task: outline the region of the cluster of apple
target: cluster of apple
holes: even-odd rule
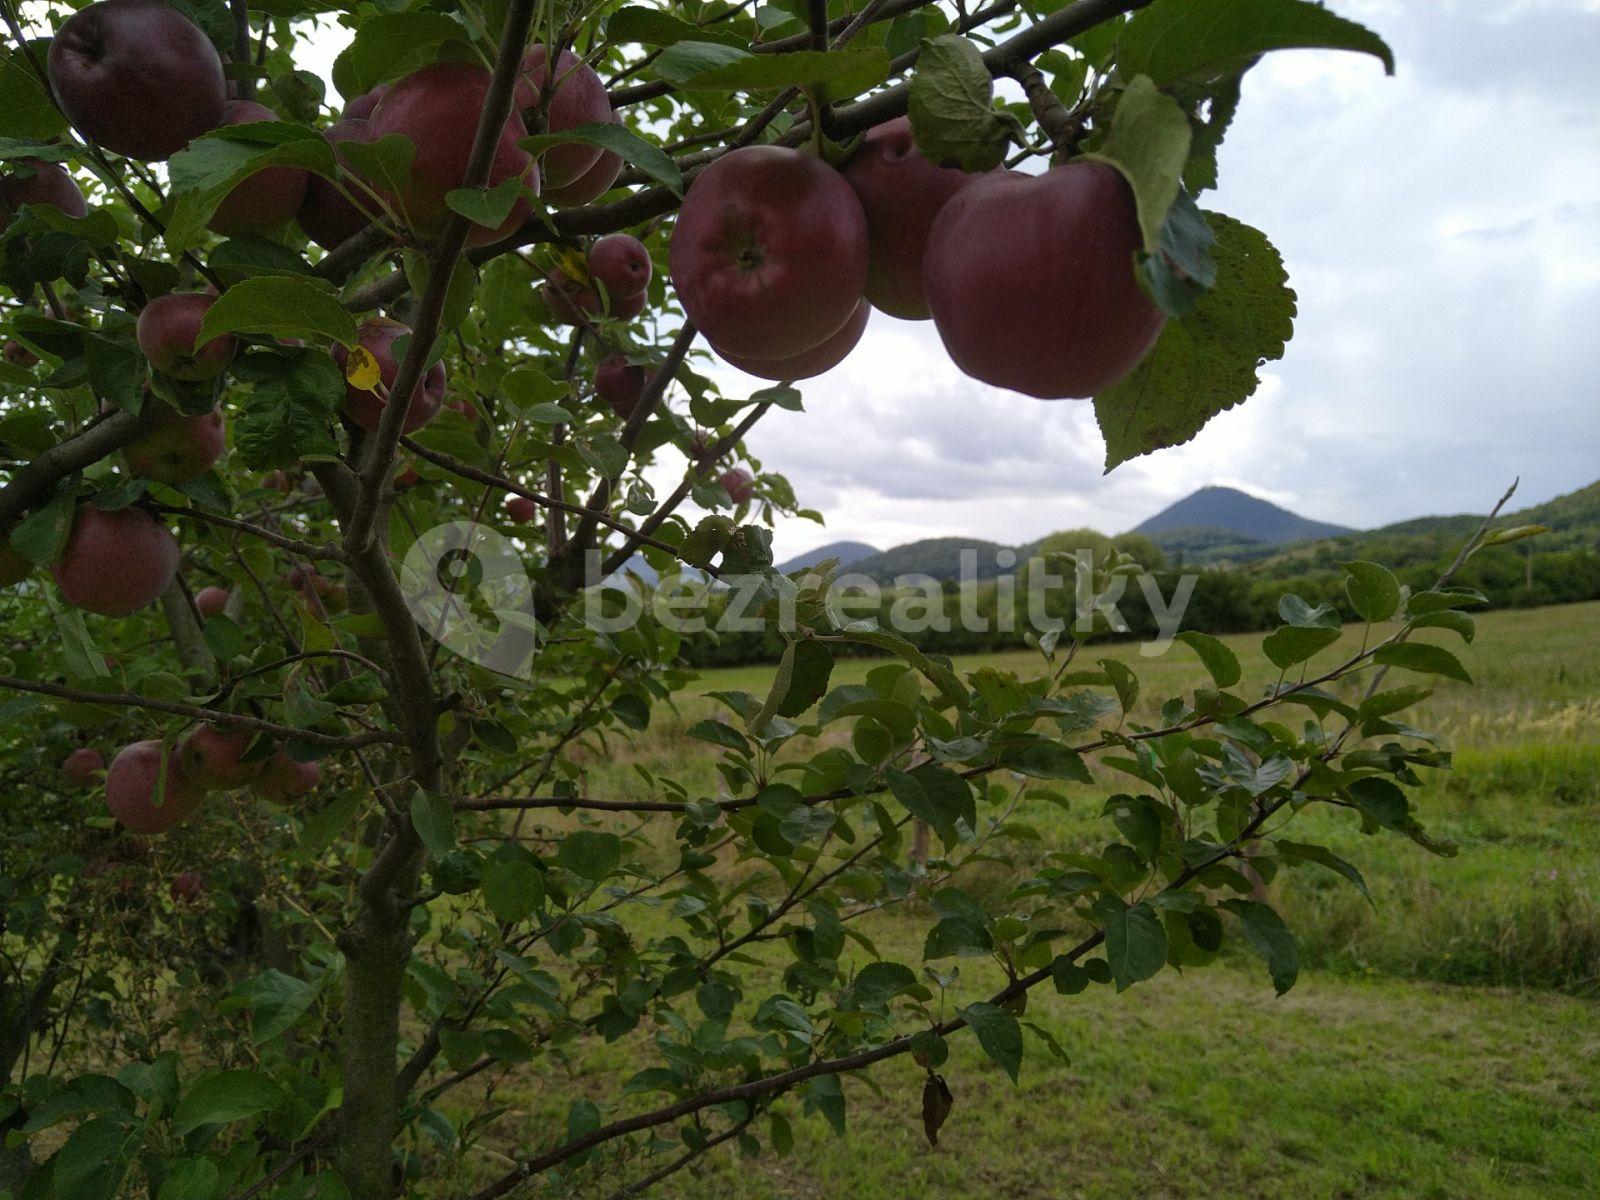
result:
[[[73,750],[62,763],[62,774],[75,786],[91,787],[103,770],[106,803],[114,819],[136,834],[163,834],[193,815],[209,792],[248,788],[270,802],[286,803],[306,795],[320,782],[321,770],[316,762],[298,762],[277,746],[267,754],[251,753],[255,738],[248,730],[228,730],[209,723],[195,727],[177,744],[164,749],[161,740],[142,740],[121,748],[107,768],[101,753],[90,746]]]
[[[47,56],[51,90],[75,128],[89,140],[126,157],[163,161],[206,132],[229,125],[278,120],[276,113],[249,100],[228,100],[222,58],[197,25],[163,0],[99,0],[71,16],[56,33]],[[389,191],[353,178],[359,189],[397,215],[420,240],[436,236],[449,216],[445,195],[462,184],[491,74],[477,64],[446,62],[427,66],[351,101],[338,122],[324,134],[338,156],[340,146],[398,134],[410,139],[414,151],[407,178]],[[489,187],[516,178],[554,204],[582,204],[607,190],[621,171],[622,159],[595,146],[567,142],[552,149],[537,161],[517,144],[531,133],[530,118],[550,133],[615,119],[603,81],[569,50],[558,55],[552,73],[547,46],[539,44],[525,54],[512,106],[493,155]],[[209,224],[221,235],[273,235],[295,219],[313,241],[329,249],[370,225],[375,216],[330,182],[290,166],[263,169],[223,198]],[[525,199],[514,206],[501,229],[473,228],[471,241],[480,245],[511,231],[532,213]]]
[[[758,377],[789,382],[821,374],[841,362],[860,340],[872,307],[905,320],[932,319],[951,357],[964,372],[985,382],[1047,399],[1092,396],[1119,380],[1148,352],[1163,327],[1164,315],[1137,284],[1134,259],[1143,244],[1131,190],[1116,168],[1080,159],[1035,176],[1005,169],[974,175],[937,165],[917,149],[908,120],[902,117],[871,130],[839,173],[815,156],[778,146],[744,147],[721,157],[697,177],[686,196],[669,248],[671,276],[685,310],[723,360]]]

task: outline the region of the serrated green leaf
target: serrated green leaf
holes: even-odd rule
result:
[[[456,846],[456,830],[455,815],[447,798],[438,793],[419,787],[414,790],[410,805],[411,822],[423,844],[434,857],[441,858]]]
[[[976,45],[964,37],[951,34],[925,40],[909,85],[908,115],[917,147],[924,156],[941,165],[953,165],[971,173],[992,170],[1003,163],[1010,146],[1015,122],[994,108],[992,80]]]
[[[1293,935],[1284,924],[1280,916],[1268,904],[1240,899],[1228,899],[1222,904],[1239,917],[1248,943],[1265,960],[1277,995],[1282,996],[1292,987],[1297,978],[1299,966],[1298,948]]]
[[[1134,195],[1146,254],[1153,255],[1160,249],[1163,224],[1180,190],[1181,173],[1188,158],[1192,136],[1189,120],[1175,101],[1159,91],[1150,78],[1140,75],[1131,80],[1118,101],[1107,136],[1094,152],[1084,157],[1104,162],[1118,169],[1128,181]]]
[[[207,309],[196,343],[201,344],[224,333],[258,333],[278,337],[325,338],[351,347],[356,343],[357,327],[353,316],[341,305],[335,288],[320,279],[265,276],[244,281],[230,288]]]
[[[1216,77],[1267,51],[1291,48],[1321,48],[1359,51],[1379,57],[1389,75],[1394,71],[1393,55],[1382,39],[1364,27],[1307,0],[1160,0],[1135,15],[1117,37],[1118,68],[1129,74],[1146,74],[1162,85],[1182,79],[1207,79]]]
[[[1196,652],[1218,688],[1227,689],[1237,684],[1242,676],[1242,670],[1238,658],[1226,644],[1211,635],[1191,630],[1177,633],[1174,639],[1187,645]]]
[[[684,184],[681,169],[659,146],[641,137],[620,123],[609,122],[580,125],[557,133],[542,134],[520,140],[519,145],[530,153],[539,154],[552,145],[575,142],[598,146],[610,151],[637,168],[679,196],[683,195]]]
[[[1438,675],[1468,684],[1472,683],[1472,678],[1456,656],[1442,647],[1421,642],[1404,642],[1380,646],[1373,656],[1373,661],[1380,665],[1400,668],[1421,673]]]
[[[1106,470],[1154,450],[1186,443],[1214,416],[1239,404],[1256,391],[1259,365],[1280,358],[1292,333],[1296,302],[1280,257],[1262,233],[1223,215],[1208,212],[1205,217],[1218,238],[1214,254],[1218,267],[1216,286],[1197,302],[1192,312],[1182,320],[1168,321],[1155,347],[1127,377],[1095,398],[1095,414],[1107,447]]]
[[[173,1128],[179,1135],[186,1135],[205,1125],[229,1123],[277,1109],[286,1099],[278,1084],[268,1076],[254,1070],[226,1070],[201,1078],[184,1095],[173,1115]]]
[[[1357,614],[1365,621],[1374,623],[1389,620],[1398,609],[1401,599],[1401,587],[1393,573],[1379,564],[1363,561],[1354,561],[1341,564],[1348,576],[1345,582],[1346,593]]]
[[[990,1059],[1002,1067],[1015,1084],[1018,1080],[1023,1051],[1021,1028],[1014,1015],[997,1006],[986,1002],[979,1002],[958,1010],[958,1014],[972,1029],[980,1045]]]

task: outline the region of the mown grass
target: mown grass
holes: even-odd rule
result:
[[[1477,643],[1458,649],[1480,686],[1443,683],[1413,720],[1458,749],[1454,772],[1436,774],[1416,799],[1429,832],[1458,842],[1459,856],[1439,859],[1397,836],[1365,837],[1344,814],[1301,816],[1288,836],[1326,841],[1365,872],[1374,905],[1333,874],[1311,866],[1274,880],[1271,896],[1299,938],[1306,968],[1293,992],[1276,1000],[1260,966],[1241,955],[1208,970],[1164,974],[1120,996],[1100,987],[1071,998],[1035,992],[1028,1012],[1071,1056],[1062,1065],[1031,1035],[1021,1084],[1014,1088],[969,1038],[955,1038],[946,1073],[957,1102],[938,1149],[927,1147],[920,1125],[921,1072],[901,1059],[878,1068],[873,1086],[849,1082],[850,1136],[836,1140],[820,1117],[802,1118],[798,1098],[783,1103],[798,1132],[793,1154],[745,1159],[727,1146],[655,1189],[653,1196],[747,1200],[1176,1196],[1593,1197],[1600,1184],[1600,820],[1600,603],[1484,615]],[[585,1053],[553,1075],[548,1060],[501,1095],[512,1104],[465,1167],[469,1176],[495,1175],[494,1146],[525,1145],[530,1127],[557,1139],[574,1094],[607,1104],[618,1080],[651,1058],[643,1033]],[[705,748],[683,731],[717,706],[702,697],[658,718],[644,737],[592,764],[593,795],[645,796],[636,762],[714,794],[718,783]],[[1023,860],[1106,837],[1097,811],[1113,781],[1073,790],[1067,809],[1039,804],[1024,814],[1043,840],[1020,847]],[[1146,686],[1138,719],[1152,721],[1161,698],[1202,681],[1200,667],[1182,646],[1155,661],[1121,645],[1092,652],[1136,663]],[[914,906],[873,915],[863,926],[885,955],[915,963],[929,916]],[[552,1185],[562,1197],[606,1196],[655,1165],[603,1159]],[[766,691],[771,667],[708,672],[696,690]],[[1252,681],[1271,680],[1257,637],[1229,639]],[[991,966],[967,961],[957,991],[963,1002],[996,983]],[[958,662],[1033,671],[1038,659],[1019,653]],[[1005,891],[1014,873],[986,865],[970,886]],[[841,662],[832,682],[861,679],[876,661]],[[654,929],[663,914],[627,909],[628,924]],[[1360,643],[1356,630],[1326,660]]]

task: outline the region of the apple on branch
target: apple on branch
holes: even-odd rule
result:
[[[783,147],[761,146],[737,149],[708,166],[689,187],[668,247],[671,277],[687,315],[712,344],[733,355],[765,361],[788,358],[814,348],[841,329],[856,311],[868,279],[867,221],[857,197],[838,172],[814,156]]]
[[[123,617],[155,601],[172,582],[179,563],[178,543],[165,524],[141,508],[128,508],[106,511],[89,504],[78,508],[65,548],[50,570],[65,599],[76,607],[105,616]]]
[[[990,384],[1045,399],[1089,398],[1109,388],[1130,371],[1153,346],[1164,325],[1164,314],[1137,284],[1135,258],[1143,243],[1130,187],[1119,171],[1103,163],[1079,160],[1033,175],[1000,171],[974,181],[951,198],[933,224],[924,261],[926,289],[936,327],[951,358],[966,374]]]
[[[224,123],[226,94],[221,58],[203,31],[175,7],[160,0],[99,0],[71,15],[56,32],[48,51],[47,72],[56,100],[74,128],[87,139],[115,153],[142,160],[162,161],[183,148],[194,138]]]
[[[350,351],[342,345],[334,345],[332,355],[346,377],[345,415],[359,427],[373,433],[379,427],[388,389],[392,388],[400,364],[394,353],[394,343],[412,332],[406,325],[388,318],[376,317],[363,322],[358,331],[358,344],[376,364],[378,377],[365,385],[360,381],[360,369],[352,370]],[[406,434],[422,427],[436,416],[444,400],[446,388],[446,375],[443,363],[433,363],[413,391],[402,429]],[[383,396],[375,389],[381,384]]]
[[[145,740],[124,747],[114,758],[106,774],[105,789],[107,807],[120,824],[134,833],[157,834],[167,832],[193,814],[203,802],[205,793],[196,783],[188,778],[170,747],[163,754],[163,743],[158,740]]]

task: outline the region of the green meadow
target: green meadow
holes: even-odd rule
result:
[[[841,1139],[791,1097],[781,1105],[797,1131],[792,1153],[745,1158],[726,1145],[650,1193],[687,1200],[979,1200],[1070,1197],[1592,1197],[1600,1193],[1600,603],[1483,614],[1475,642],[1459,649],[1478,686],[1442,682],[1413,719],[1456,753],[1454,771],[1435,773],[1416,800],[1429,832],[1459,844],[1456,858],[1436,857],[1397,836],[1368,837],[1340,814],[1298,816],[1288,835],[1305,839],[1308,825],[1365,874],[1374,903],[1329,871],[1297,871],[1272,881],[1270,896],[1300,940],[1304,968],[1294,989],[1276,999],[1261,963],[1241,953],[1205,970],[1164,973],[1120,995],[1101,987],[1070,998],[1035,988],[1026,1015],[1055,1037],[1065,1062],[1031,1038],[1019,1086],[987,1062],[970,1037],[955,1037],[945,1072],[955,1103],[936,1149],[926,1143],[920,1122],[921,1071],[902,1058],[847,1083],[849,1138]],[[720,708],[703,694],[723,688],[765,692],[772,667],[709,672],[635,743],[592,761],[590,795],[641,798],[651,793],[639,765],[715,792],[714,754],[684,731]],[[575,1086],[605,1104],[608,1082],[645,1061],[644,1030],[556,1067],[549,1059],[500,1097],[513,1106],[489,1124],[468,1176],[503,1170],[493,1131],[562,1121]],[[1108,771],[1094,785],[1068,788],[1068,804],[1030,804],[1014,815],[1038,835],[1007,845],[1014,864],[981,863],[962,885],[1001,894],[1049,853],[1105,840],[1099,805],[1119,785]],[[1142,660],[1137,645],[1090,646],[1086,659],[1115,656],[1139,666],[1150,721],[1161,698],[1202,681],[1199,663],[1183,645]],[[917,962],[930,914],[910,903],[873,914],[859,925],[884,955]],[[1245,665],[1247,684],[1273,678],[1255,635],[1227,639]],[[992,963],[965,959],[954,995],[970,996],[1000,979]],[[957,660],[958,670],[991,665],[1032,672],[1041,660],[1021,653]],[[616,914],[641,929],[666,921],[660,910],[638,907]],[[874,659],[840,663],[832,683],[862,679]],[[609,1196],[609,1189],[586,1190],[580,1175],[561,1185],[563,1197]],[[611,1179],[638,1177],[647,1167],[616,1163]],[[1356,630],[1326,660],[1356,645]],[[767,948],[775,978],[782,954]]]

